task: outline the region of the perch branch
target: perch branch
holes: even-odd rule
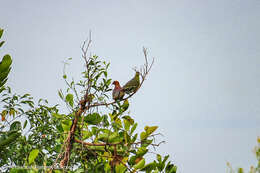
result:
[[[139,86],[138,86],[137,90],[125,98],[120,101],[122,101],[126,100],[134,95],[141,87],[152,67],[154,63],[154,57],[151,63],[150,65],[148,61],[148,57],[147,54],[148,56],[147,49],[145,48],[143,48],[144,58],[145,56],[145,62],[143,66],[141,67],[139,71],[141,75],[142,79]],[[106,103],[95,103],[91,105],[89,105],[88,109],[92,107],[103,106],[108,106],[116,103],[116,101],[112,101],[114,102]]]
[[[89,93],[88,93],[90,85],[88,83],[88,87],[86,90],[86,94],[85,94],[83,99],[80,102],[80,106],[79,110],[75,113],[75,118],[73,119],[71,127],[66,140],[65,141],[65,151],[63,155],[63,159],[60,162],[60,167],[63,168],[64,168],[64,166],[68,165],[68,163],[70,156],[71,151],[73,146],[74,140],[74,136],[79,118],[86,110],[88,110],[91,100],[90,98],[89,100]],[[84,58],[86,64],[87,72],[88,70],[89,72],[88,67],[87,53],[92,40],[91,39],[91,34],[90,32],[90,37],[87,44],[87,48],[86,46],[85,48],[86,42],[85,40],[81,48],[83,53],[82,57]],[[86,106],[87,105],[89,106]]]

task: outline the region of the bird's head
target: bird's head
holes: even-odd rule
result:
[[[120,85],[119,84],[119,83],[116,79],[112,84],[116,86]]]
[[[136,79],[139,79],[140,73],[139,71],[136,71],[135,76]]]

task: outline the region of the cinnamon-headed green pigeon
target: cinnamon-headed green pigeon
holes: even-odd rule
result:
[[[138,88],[140,84],[140,80],[139,77],[140,73],[138,72],[136,72],[135,76],[123,86],[123,89],[125,93],[130,94],[134,92],[136,92],[136,91]]]
[[[114,88],[112,94],[114,100],[119,100],[123,99],[123,98],[125,94],[122,87],[120,85],[118,81],[114,81],[112,84],[116,86]]]

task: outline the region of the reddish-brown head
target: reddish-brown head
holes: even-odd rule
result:
[[[114,81],[112,84],[116,86],[120,85],[119,84],[119,82],[118,81]]]

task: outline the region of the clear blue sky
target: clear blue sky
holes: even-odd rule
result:
[[[131,113],[139,124],[139,130],[146,125],[158,125],[167,143],[161,146],[158,152],[171,155],[171,159],[179,166],[179,173],[216,173],[225,172],[227,160],[235,167],[241,166],[248,169],[251,164],[256,164],[252,150],[256,143],[256,139],[260,134],[260,60],[260,0],[254,0],[203,0],[167,0],[163,1],[147,0],[102,1],[78,0],[68,1],[54,0],[37,1],[33,0],[21,1],[10,0],[1,2],[0,11],[0,27],[5,29],[4,39],[8,41],[0,53],[10,53],[14,60],[8,83],[18,93],[30,93],[36,98],[44,97],[49,100],[51,104],[61,103],[57,94],[58,89],[63,88],[62,71],[63,66],[62,61],[69,57],[74,58],[69,68],[70,74],[76,79],[80,76],[80,72],[83,68],[80,49],[82,42],[88,35],[89,30],[92,30],[93,41],[92,52],[111,62],[110,77],[124,83],[134,75],[132,67],[143,64],[142,46],[148,47],[151,57],[155,57],[155,64],[144,85],[131,101]]]

